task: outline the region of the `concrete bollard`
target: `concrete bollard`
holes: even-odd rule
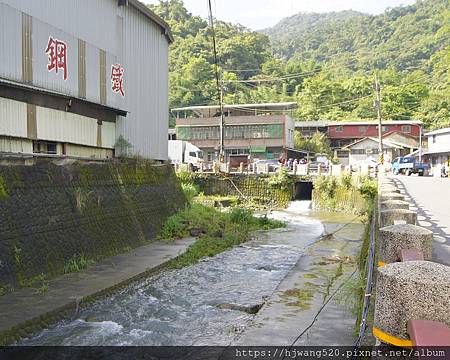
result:
[[[426,261],[408,261],[388,264],[378,268],[373,334],[381,341],[399,346],[412,346],[407,331],[407,322],[414,319],[438,321],[450,327],[450,313],[449,309],[450,299],[450,267],[437,263]]]
[[[397,187],[389,185],[382,185],[380,188],[380,192],[384,193],[388,193],[392,192],[395,193],[400,193],[400,191]]]
[[[431,260],[432,256],[432,252],[433,232],[418,226],[407,224],[402,224],[398,225],[393,225],[385,227],[379,229],[379,260],[384,263],[388,264],[389,263],[400,261],[401,249],[415,249],[422,252],[425,260]]]
[[[244,173],[244,164],[245,163],[241,162],[239,167],[239,171],[241,174]]]
[[[381,199],[381,201],[396,200],[400,200],[404,201],[405,197],[405,195],[393,192],[382,192],[380,197]]]
[[[391,209],[387,210],[380,210],[380,226],[383,227],[394,225],[395,223],[400,221],[404,221],[408,224],[416,225],[417,221],[417,213],[413,211],[404,209]]]
[[[382,210],[393,209],[403,209],[408,210],[409,208],[409,203],[404,201],[398,200],[388,200],[380,203],[380,206]]]

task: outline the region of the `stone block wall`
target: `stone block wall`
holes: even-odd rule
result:
[[[0,165],[0,287],[23,286],[32,283],[34,278],[43,274],[48,278],[63,273],[65,265],[71,260],[82,258],[96,260],[128,251],[133,248],[149,243],[154,239],[166,218],[185,205],[186,201],[171,165],[161,165],[131,160],[127,163],[89,163],[75,162],[70,164],[58,165],[48,159],[37,161],[31,165]]]
[[[228,177],[217,175],[209,175],[195,178],[195,182],[199,187],[200,191],[206,195],[235,196],[244,196],[253,199],[258,202],[264,204],[277,207],[286,207],[293,198],[293,184],[282,186],[272,185],[268,182],[271,178],[259,175],[252,176],[246,175],[236,175]]]

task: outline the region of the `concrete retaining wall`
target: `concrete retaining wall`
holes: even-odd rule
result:
[[[42,160],[31,166],[19,165],[0,166],[0,281],[0,288],[29,285],[42,274],[47,277],[61,274],[69,261],[82,258],[96,260],[124,252],[152,241],[167,217],[183,207],[186,201],[170,165],[155,165],[133,161],[128,163],[76,163],[59,165],[47,160]]]

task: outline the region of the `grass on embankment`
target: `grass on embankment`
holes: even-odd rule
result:
[[[259,230],[267,230],[286,226],[285,223],[265,217],[255,217],[250,210],[236,207],[227,212],[222,212],[214,208],[195,203],[169,218],[168,218],[157,238],[171,240],[178,239],[189,236],[191,230],[195,229],[200,235],[195,243],[189,247],[186,252],[170,262],[169,267],[174,268],[179,268],[196,263],[201,259],[207,257],[211,257],[233,247],[249,240],[252,231]]]

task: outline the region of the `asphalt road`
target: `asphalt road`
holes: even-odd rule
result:
[[[428,229],[434,232],[433,255],[433,260],[450,266],[450,178],[437,178],[431,177],[405,176],[399,175],[397,176],[392,176],[397,182],[402,193],[406,195],[406,200],[412,204],[410,208],[418,213],[418,225]]]

